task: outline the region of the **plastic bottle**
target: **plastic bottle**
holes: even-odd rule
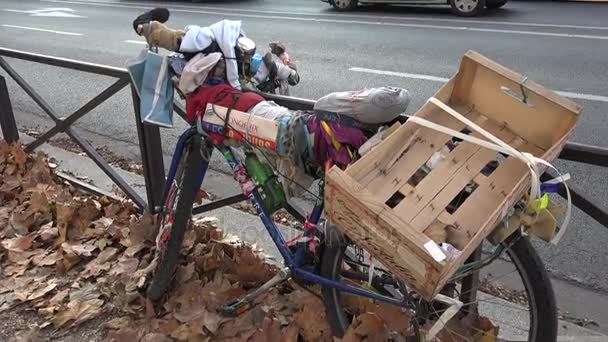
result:
[[[272,213],[281,208],[286,200],[284,192],[278,180],[271,167],[267,164],[260,162],[256,155],[253,153],[246,153],[245,166],[250,177],[252,177],[254,182],[257,187],[265,209]]]

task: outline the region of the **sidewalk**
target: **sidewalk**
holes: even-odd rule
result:
[[[560,321],[558,341],[608,342],[608,296],[573,285],[560,280],[553,280],[553,284],[556,294],[558,306],[562,312],[567,311],[574,316],[588,318],[597,322],[599,326],[591,329],[583,328],[566,321]],[[203,214],[207,216],[214,216],[219,220],[218,224],[227,233],[238,235],[242,240],[263,249],[268,256],[281,263],[281,258],[273,242],[258,217],[231,207],[225,207]],[[55,159],[59,170],[68,171],[76,176],[87,177],[94,185],[107,192],[111,192],[113,188],[113,183],[88,157],[69,152],[59,148],[44,144],[39,149]],[[236,194],[241,190],[230,176],[209,169],[203,187],[207,192],[219,198]],[[520,319],[519,310],[510,309],[504,305],[486,304],[484,312],[494,312],[501,317],[503,321],[516,322]],[[143,177],[117,168],[117,172],[145,199],[146,194]],[[295,236],[295,230],[284,226],[278,226],[287,238]],[[33,139],[21,133],[21,139],[24,144]],[[498,298],[493,298],[492,302],[499,303],[504,301]],[[301,205],[306,205],[308,201],[300,200]],[[514,332],[512,338],[517,338]],[[514,305],[509,303],[510,307]]]

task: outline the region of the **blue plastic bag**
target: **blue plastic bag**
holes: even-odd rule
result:
[[[140,113],[142,122],[153,124],[164,127],[173,127],[173,108],[174,86],[170,76],[170,64],[169,57],[144,49],[139,55],[127,62],[127,68],[140,99]]]

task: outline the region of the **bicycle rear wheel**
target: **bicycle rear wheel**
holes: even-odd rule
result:
[[[463,308],[453,319],[460,320],[466,315],[465,311],[487,318],[495,325],[499,327],[499,340],[504,341],[555,341],[557,337],[557,312],[554,295],[550,280],[542,262],[527,238],[515,233],[504,244],[508,261],[497,259],[492,265],[478,271],[483,277],[479,287],[473,287],[476,291],[473,301],[465,302]],[[327,226],[325,236],[326,244],[321,262],[321,276],[337,281],[358,282],[369,278],[369,264],[365,265],[353,255],[353,246],[346,237],[339,233],[334,226]],[[356,312],[346,304],[350,295],[325,286],[322,292],[330,325],[335,336],[342,337],[348,328]],[[444,338],[450,341],[472,341],[476,339],[466,337],[462,330],[456,331],[448,323],[438,336],[440,341]],[[437,317],[443,311],[431,302],[423,312],[416,312],[416,320],[422,324],[432,316]],[[469,293],[459,293],[458,288],[463,289],[468,279],[464,278],[459,284],[454,282],[450,291],[446,288],[442,293],[454,296],[458,295],[461,301],[471,297]],[[384,293],[400,293],[379,288],[372,282],[374,290]],[[517,277],[523,285],[516,285]],[[471,330],[471,335],[480,333],[477,331]],[[375,267],[377,273],[383,268]],[[499,275],[494,276],[488,269]]]
[[[195,200],[199,185],[202,161],[200,137],[195,135],[188,144],[181,161],[164,207],[164,213],[159,219],[159,227],[156,256],[157,265],[154,271],[152,279],[147,289],[146,294],[149,300],[157,303],[165,294],[174,277],[177,263],[178,263],[185,232],[189,225],[191,220],[193,204]]]

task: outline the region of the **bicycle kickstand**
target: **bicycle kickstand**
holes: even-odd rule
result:
[[[236,299],[225,304],[219,309],[223,315],[231,317],[237,317],[251,308],[255,299],[269,290],[276,285],[291,277],[291,272],[289,268],[285,267],[279,271],[276,275],[264,284],[247,295],[240,299]]]

